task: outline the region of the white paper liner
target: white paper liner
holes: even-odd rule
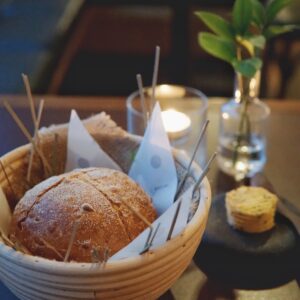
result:
[[[91,136],[80,120],[75,110],[72,110],[70,119],[68,132],[67,153],[67,160],[65,170],[65,172],[68,172],[78,168],[97,167],[101,167],[113,169],[121,171],[121,168],[106,154],[95,140]]]
[[[174,161],[168,137],[163,125],[159,103],[157,102],[154,108],[151,118],[140,146],[129,172],[129,176],[139,184],[150,196],[157,211],[158,215],[160,215],[168,209],[172,205],[177,186],[177,175]]]

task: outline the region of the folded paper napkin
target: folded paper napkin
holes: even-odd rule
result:
[[[98,144],[91,136],[80,120],[75,110],[72,110],[70,119],[68,132],[67,151],[67,159],[66,163],[65,172],[71,171],[77,168],[98,167],[103,167],[118,170],[122,170],[102,149]]]
[[[129,172],[129,176],[134,180],[151,196],[154,205],[159,215],[163,213],[172,205],[176,191],[178,180],[174,161],[169,141],[168,136],[163,125],[160,106],[158,102],[157,102],[153,110],[150,121],[147,127],[142,141]]]

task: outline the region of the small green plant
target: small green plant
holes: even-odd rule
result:
[[[280,11],[291,3],[291,0],[269,0],[265,6],[258,0],[236,0],[233,7],[231,20],[227,20],[218,15],[209,12],[199,11],[194,13],[202,20],[213,33],[205,32],[201,32],[198,37],[198,42],[203,49],[210,54],[229,63],[233,68],[237,75],[237,80],[240,91],[240,118],[234,143],[234,151],[232,159],[234,168],[239,158],[239,151],[243,144],[252,144],[252,139],[250,117],[248,114],[248,108],[251,99],[248,97],[245,85],[247,79],[253,78],[258,71],[262,68],[262,54],[268,40],[273,37],[293,30],[297,26],[293,25],[286,25],[274,24],[274,20]]]
[[[236,0],[233,7],[232,16],[231,20],[229,21],[214,13],[199,11],[195,13],[207,26],[214,33],[204,32],[200,33],[198,39],[200,45],[206,52],[231,64],[235,71],[242,75],[250,78],[254,76],[257,71],[261,69],[262,65],[261,57],[267,40],[277,35],[285,33],[294,29],[296,25],[278,25],[272,24],[280,11],[291,3],[291,0],[271,0],[265,6],[258,0]]]

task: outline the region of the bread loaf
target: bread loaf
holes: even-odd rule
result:
[[[278,197],[265,189],[260,187],[249,187],[243,186],[235,190],[228,192],[225,199],[226,203],[227,220],[229,224],[239,230],[251,233],[258,233],[266,231],[270,229],[275,225],[274,219]]]
[[[93,262],[93,254],[97,253],[99,260],[103,260],[107,253],[111,256],[125,246],[148,226],[125,205],[124,201],[135,210],[141,214],[151,223],[156,219],[156,213],[149,197],[141,188],[124,173],[113,170],[101,168],[89,168],[74,171],[58,176],[52,177],[42,182],[27,192],[17,205],[14,211],[11,225],[10,238],[25,247],[34,255],[57,260],[64,260],[72,235],[75,230],[75,236],[71,249],[69,260],[81,262]]]

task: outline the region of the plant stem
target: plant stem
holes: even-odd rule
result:
[[[242,100],[242,106],[243,104],[241,116],[239,123],[239,127],[237,136],[236,143],[234,147],[233,160],[233,166],[235,166],[237,162],[238,156],[238,151],[240,147],[244,137],[245,137],[244,131],[246,131],[246,139],[249,140],[250,136],[250,130],[249,125],[250,127],[250,122],[247,122],[247,114],[248,100],[244,100],[243,102]],[[246,130],[244,130],[244,125],[246,122]]]
[[[247,143],[251,143],[251,125],[250,120],[248,114],[248,107],[250,102],[247,95],[245,95],[243,81],[242,77],[238,75],[239,88],[240,92],[240,102],[242,106],[241,111],[241,116],[239,121],[238,132],[237,136],[236,143],[234,146],[233,161],[234,168],[236,164],[238,159],[239,154],[239,150],[241,146],[242,141],[246,139]]]

